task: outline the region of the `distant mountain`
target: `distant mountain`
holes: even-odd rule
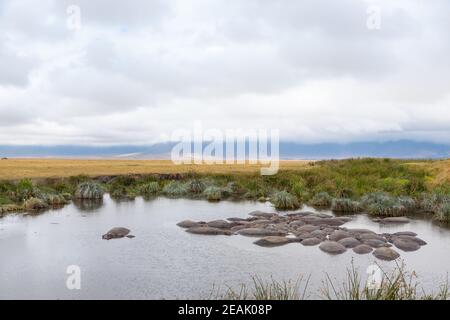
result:
[[[311,144],[301,144],[289,142],[280,142],[280,157],[283,159],[328,159],[332,158],[336,159],[354,157],[380,157],[403,158],[419,158],[423,159],[430,158],[446,158],[450,157],[450,145],[404,140],[400,141],[380,142],[360,142],[341,144],[333,143]],[[41,157],[96,158],[139,159],[169,159],[174,143],[164,143],[145,146],[138,146],[126,145],[103,147],[81,146],[69,145],[71,146],[0,146],[0,157]]]

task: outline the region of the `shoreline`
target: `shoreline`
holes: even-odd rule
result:
[[[107,191],[113,198],[132,199],[139,195],[148,197],[159,195],[176,198],[198,198],[210,201],[218,201],[228,199],[270,201],[276,209],[285,210],[297,209],[303,204],[348,214],[365,212],[379,217],[412,215],[428,211],[432,217],[444,222],[450,222],[450,179],[447,175],[450,160],[413,162],[405,160],[365,158],[364,159],[331,160],[314,162],[306,161],[284,161],[279,172],[272,176],[263,176],[259,174],[260,165],[174,165],[169,161],[109,160],[103,161],[91,160],[77,161],[55,160],[1,160],[0,165],[0,213],[19,211],[37,211],[56,205],[63,205],[75,198],[98,198]],[[5,179],[5,171],[10,176],[16,179]]]

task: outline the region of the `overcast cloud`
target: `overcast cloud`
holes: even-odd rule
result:
[[[450,18],[450,2],[446,0],[363,1],[353,0],[270,1],[266,0],[69,0],[0,0],[0,144],[84,144],[88,145],[143,144],[167,141],[173,131],[180,128],[192,128],[194,121],[201,121],[205,128],[231,129],[236,128],[250,129],[255,128],[280,129],[281,139],[305,143],[396,140],[405,139],[449,143],[450,131]],[[81,10],[81,28],[75,31],[67,27],[69,5],[77,5]],[[367,28],[367,8],[374,5],[381,9],[380,30]]]

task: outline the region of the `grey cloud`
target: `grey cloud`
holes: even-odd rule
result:
[[[17,51],[4,45],[0,42],[0,85],[7,86],[27,86],[30,72],[35,65],[35,62],[33,58],[25,56],[21,56]]]
[[[27,0],[0,0],[0,137],[14,141],[34,139],[42,143],[143,143],[156,140],[183,125],[189,127],[195,118],[217,128],[248,127],[279,127],[283,137],[306,142],[399,138],[443,139],[450,130],[450,94],[448,86],[450,79],[450,66],[447,61],[450,50],[448,35],[450,2],[441,0],[426,3],[417,0],[377,1],[382,10],[381,30],[371,31],[366,26],[368,1],[345,0],[341,1],[325,0],[306,1],[222,0],[212,1],[190,0],[151,1],[87,0],[45,0],[38,2]],[[67,30],[67,5],[79,5],[81,9],[82,27],[77,33]]]

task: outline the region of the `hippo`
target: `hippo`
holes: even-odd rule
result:
[[[331,254],[339,254],[343,253],[347,250],[346,247],[339,243],[334,241],[324,241],[318,248],[325,252]]]
[[[361,242],[356,239],[352,237],[348,237],[340,240],[338,242],[347,248],[353,248],[361,244]]]
[[[302,240],[301,243],[302,245],[307,246],[314,246],[319,244],[323,241],[321,239],[314,237],[310,237],[312,238],[307,238]]]
[[[116,239],[125,237],[129,238],[133,238],[136,236],[130,235],[129,236],[130,231],[129,229],[121,227],[115,227],[110,230],[105,234],[102,237],[102,239],[108,240],[112,239]]]
[[[374,250],[373,255],[377,258],[381,260],[390,261],[394,260],[400,257],[400,254],[394,250],[390,248],[385,247],[381,247]]]
[[[199,227],[192,227],[187,229],[186,232],[194,234],[209,235],[231,235],[234,233],[229,230],[222,229],[206,226],[201,226]]]
[[[353,251],[357,254],[367,254],[373,251],[373,248],[370,246],[365,244],[361,244],[353,248]]]
[[[254,244],[265,247],[272,247],[284,245],[289,243],[292,242],[292,239],[280,236],[268,236],[254,242]]]

